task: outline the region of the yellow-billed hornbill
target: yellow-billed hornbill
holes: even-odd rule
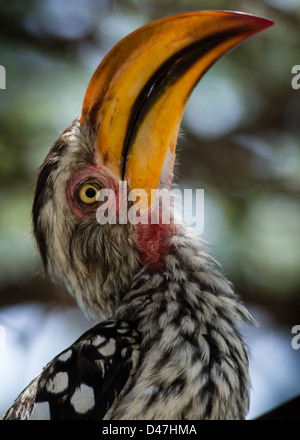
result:
[[[34,232],[46,271],[54,281],[70,292],[85,311],[103,320],[50,362],[41,373],[20,395],[14,404],[3,416],[7,419],[244,419],[248,408],[250,384],[247,349],[237,327],[239,322],[253,323],[253,319],[206,252],[200,240],[183,226],[172,221],[167,225],[159,219],[157,223],[118,221],[123,213],[118,209],[116,223],[98,224],[97,211],[101,204],[97,195],[105,188],[114,191],[118,200],[121,196],[119,182],[126,182],[130,191],[149,191],[171,187],[177,137],[184,108],[188,98],[200,78],[217,59],[246,38],[271,25],[271,21],[247,14],[216,11],[202,11],[171,16],[142,27],[124,39],[111,50],[96,70],[88,86],[80,118],[64,131],[52,147],[39,172],[33,208]],[[159,206],[150,198],[140,206],[140,216],[147,219]],[[132,207],[135,201],[128,200],[128,206]]]

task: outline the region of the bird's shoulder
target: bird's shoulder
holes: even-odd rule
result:
[[[109,320],[98,324],[86,332],[69,347],[56,356],[19,396],[11,408],[6,413],[2,419],[102,419],[115,401],[130,382],[130,377],[134,374],[139,357],[140,345],[138,332],[126,321]]]

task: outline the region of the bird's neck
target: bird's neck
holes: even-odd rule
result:
[[[134,398],[143,403],[147,397],[151,402],[146,418],[164,418],[164,408],[174,404],[174,412],[178,418],[209,418],[243,418],[247,412],[249,393],[249,383],[247,351],[237,327],[238,322],[253,322],[253,318],[234,293],[229,282],[215,269],[213,260],[207,255],[202,244],[182,230],[170,239],[170,251],[165,257],[165,262],[157,271],[145,266],[134,276],[129,291],[124,295],[112,318],[128,321],[138,330],[141,336],[141,374],[137,376],[133,395],[129,394],[128,403],[129,413],[121,414],[124,418],[137,417],[138,404],[132,403]],[[157,400],[158,390],[164,397]],[[175,398],[180,388],[180,401]]]
[[[148,267],[151,272],[151,270],[155,271],[161,268],[165,265],[165,258],[172,250],[171,237],[176,234],[176,227],[173,223],[169,224],[164,224],[160,223],[156,224],[142,224],[137,225],[134,235],[139,254],[140,261],[143,267]]]
[[[214,320],[216,315],[216,309],[220,310],[224,307],[224,315],[228,314],[230,320],[235,321],[235,318],[246,321],[253,320],[232,289],[231,283],[216,269],[216,263],[213,258],[208,255],[202,242],[196,237],[183,228],[179,228],[172,236],[167,238],[164,230],[158,230],[162,234],[160,240],[150,242],[153,247],[152,253],[148,243],[145,247],[144,258],[154,264],[143,265],[134,275],[130,286],[122,298],[120,304],[117,308],[117,314],[120,318],[135,321],[140,321],[144,315],[145,306],[149,305],[149,314],[153,307],[154,315],[161,304],[171,307],[175,306],[181,308],[178,312],[183,315],[185,311],[189,314],[198,309],[198,320]],[[157,260],[154,253],[159,252],[163,246],[163,257]],[[147,229],[142,239],[147,241]],[[211,316],[206,315],[209,309]]]

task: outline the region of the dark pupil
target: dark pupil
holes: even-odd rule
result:
[[[94,198],[96,196],[96,192],[95,189],[91,188],[88,188],[85,193],[88,198]]]

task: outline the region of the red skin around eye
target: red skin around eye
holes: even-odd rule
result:
[[[94,215],[95,217],[97,208],[94,207],[92,208],[87,205],[86,209],[74,199],[74,195],[77,187],[89,179],[93,180],[97,180],[103,188],[108,188],[114,190],[117,198],[119,189],[118,184],[113,178],[104,171],[101,167],[89,164],[86,164],[79,169],[68,181],[66,190],[67,194],[67,200],[70,207],[74,214],[78,219],[78,220],[83,221],[88,218]]]
[[[132,231],[132,238],[136,245],[140,255],[140,260],[143,265],[156,269],[164,265],[164,256],[172,249],[169,243],[169,239],[176,231],[176,226],[173,224],[151,224],[151,219],[149,214],[148,224],[144,224],[140,223],[135,226]],[[87,205],[80,204],[74,197],[76,190],[81,184],[90,179],[98,181],[102,188],[106,188],[114,190],[116,197],[116,201],[117,217],[119,213],[119,183],[101,167],[96,165],[86,164],[79,169],[68,181],[66,190],[68,203],[72,211],[79,221],[83,221],[94,216],[95,219],[98,206],[94,207]]]

